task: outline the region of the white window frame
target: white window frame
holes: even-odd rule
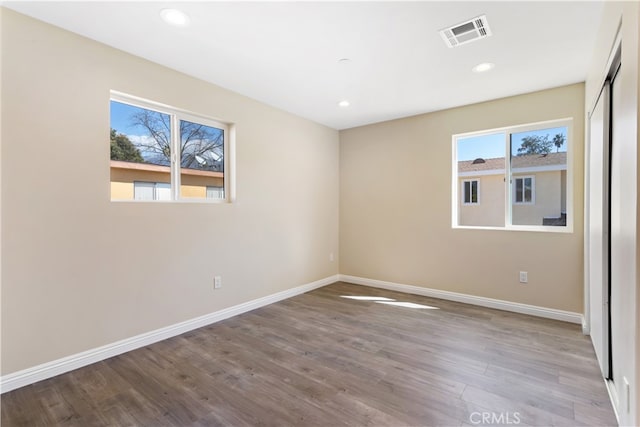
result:
[[[535,205],[535,176],[531,175],[523,175],[521,176],[515,176],[512,178],[513,186],[513,204],[518,205]],[[519,202],[517,200],[517,195],[516,191],[517,185],[517,180],[521,179],[523,180],[527,179],[531,179],[531,186],[532,190],[531,195],[531,201],[524,201],[524,193],[523,196],[523,201]],[[523,184],[523,191],[524,189],[524,182]]]
[[[110,100],[169,115],[171,122],[171,157],[170,161],[171,187],[171,200],[155,200],[154,201],[110,199],[115,202],[147,202],[160,203],[164,202],[179,203],[230,203],[236,200],[235,177],[235,125],[164,104],[116,91],[110,91]],[[180,198],[181,165],[179,157],[181,142],[179,132],[173,131],[179,128],[180,120],[192,122],[220,129],[224,131],[224,143],[223,147],[224,159],[224,199],[202,198]]]
[[[461,188],[462,200],[462,204],[466,206],[474,206],[480,204],[480,179],[466,179],[462,181]],[[465,191],[464,187],[467,182],[470,183],[470,199],[468,203],[464,199],[465,195]],[[473,182],[476,182],[476,202],[472,201],[473,197],[472,196]]]
[[[565,233],[573,233],[574,214],[574,168],[573,117],[558,119],[484,130],[473,132],[460,133],[452,135],[452,179],[451,188],[452,192],[451,207],[452,229],[475,229],[542,232]],[[566,127],[567,131],[567,158],[566,199],[567,221],[566,226],[518,225],[512,225],[512,211],[514,196],[510,156],[511,150],[511,143],[510,138],[511,134],[548,129],[558,127]],[[458,173],[457,139],[488,135],[498,133],[505,133],[505,169],[504,173],[505,183],[505,227],[459,225],[459,214],[461,203],[460,192],[463,188],[458,184],[462,175]],[[535,183],[533,196],[535,202]]]

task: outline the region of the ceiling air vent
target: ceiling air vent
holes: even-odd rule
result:
[[[447,46],[451,48],[490,36],[492,34],[485,15],[483,15],[445,29],[439,31]]]

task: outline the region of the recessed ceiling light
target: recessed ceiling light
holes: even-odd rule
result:
[[[342,58],[338,60],[338,63],[342,65],[346,65],[350,63],[350,59],[348,58]]]
[[[168,24],[174,26],[182,27],[186,26],[190,23],[190,19],[188,15],[181,11],[177,9],[173,9],[167,8],[160,11],[161,18]]]
[[[472,71],[478,73],[489,71],[495,67],[495,63],[481,63],[472,68]]]
[[[340,107],[345,108],[350,106],[350,102],[347,100],[343,100],[338,103],[338,104]]]

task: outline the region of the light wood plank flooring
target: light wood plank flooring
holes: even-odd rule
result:
[[[4,394],[1,400],[1,426],[289,426],[463,426],[486,425],[576,426],[608,426],[616,423],[589,339],[583,335],[577,325],[344,283],[337,283],[51,379]],[[407,302],[434,307],[430,309],[389,305],[382,302]],[[353,300],[342,296],[389,298],[394,301]]]

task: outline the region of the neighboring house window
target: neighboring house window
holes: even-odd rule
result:
[[[534,185],[535,181],[533,176],[528,177],[518,177],[514,178],[514,203],[519,204],[527,204],[534,203],[534,192],[535,190]]]
[[[207,186],[206,191],[206,197],[210,199],[224,199],[224,188],[222,187]]]
[[[572,119],[559,120],[463,134],[453,135],[453,168],[452,227],[507,228],[525,230],[572,231],[572,220],[571,209],[573,201],[572,171],[571,167],[572,145],[571,137]],[[482,204],[480,205],[480,182],[482,180]]]
[[[227,124],[170,107],[112,92],[110,104],[110,144],[111,200],[181,200],[224,201],[230,187],[229,172],[229,158],[230,132]]]
[[[479,204],[479,198],[478,194],[479,188],[479,180],[468,180],[463,182],[463,204]]]
[[[146,182],[134,181],[134,200],[171,200],[170,185],[169,183],[153,182]]]

